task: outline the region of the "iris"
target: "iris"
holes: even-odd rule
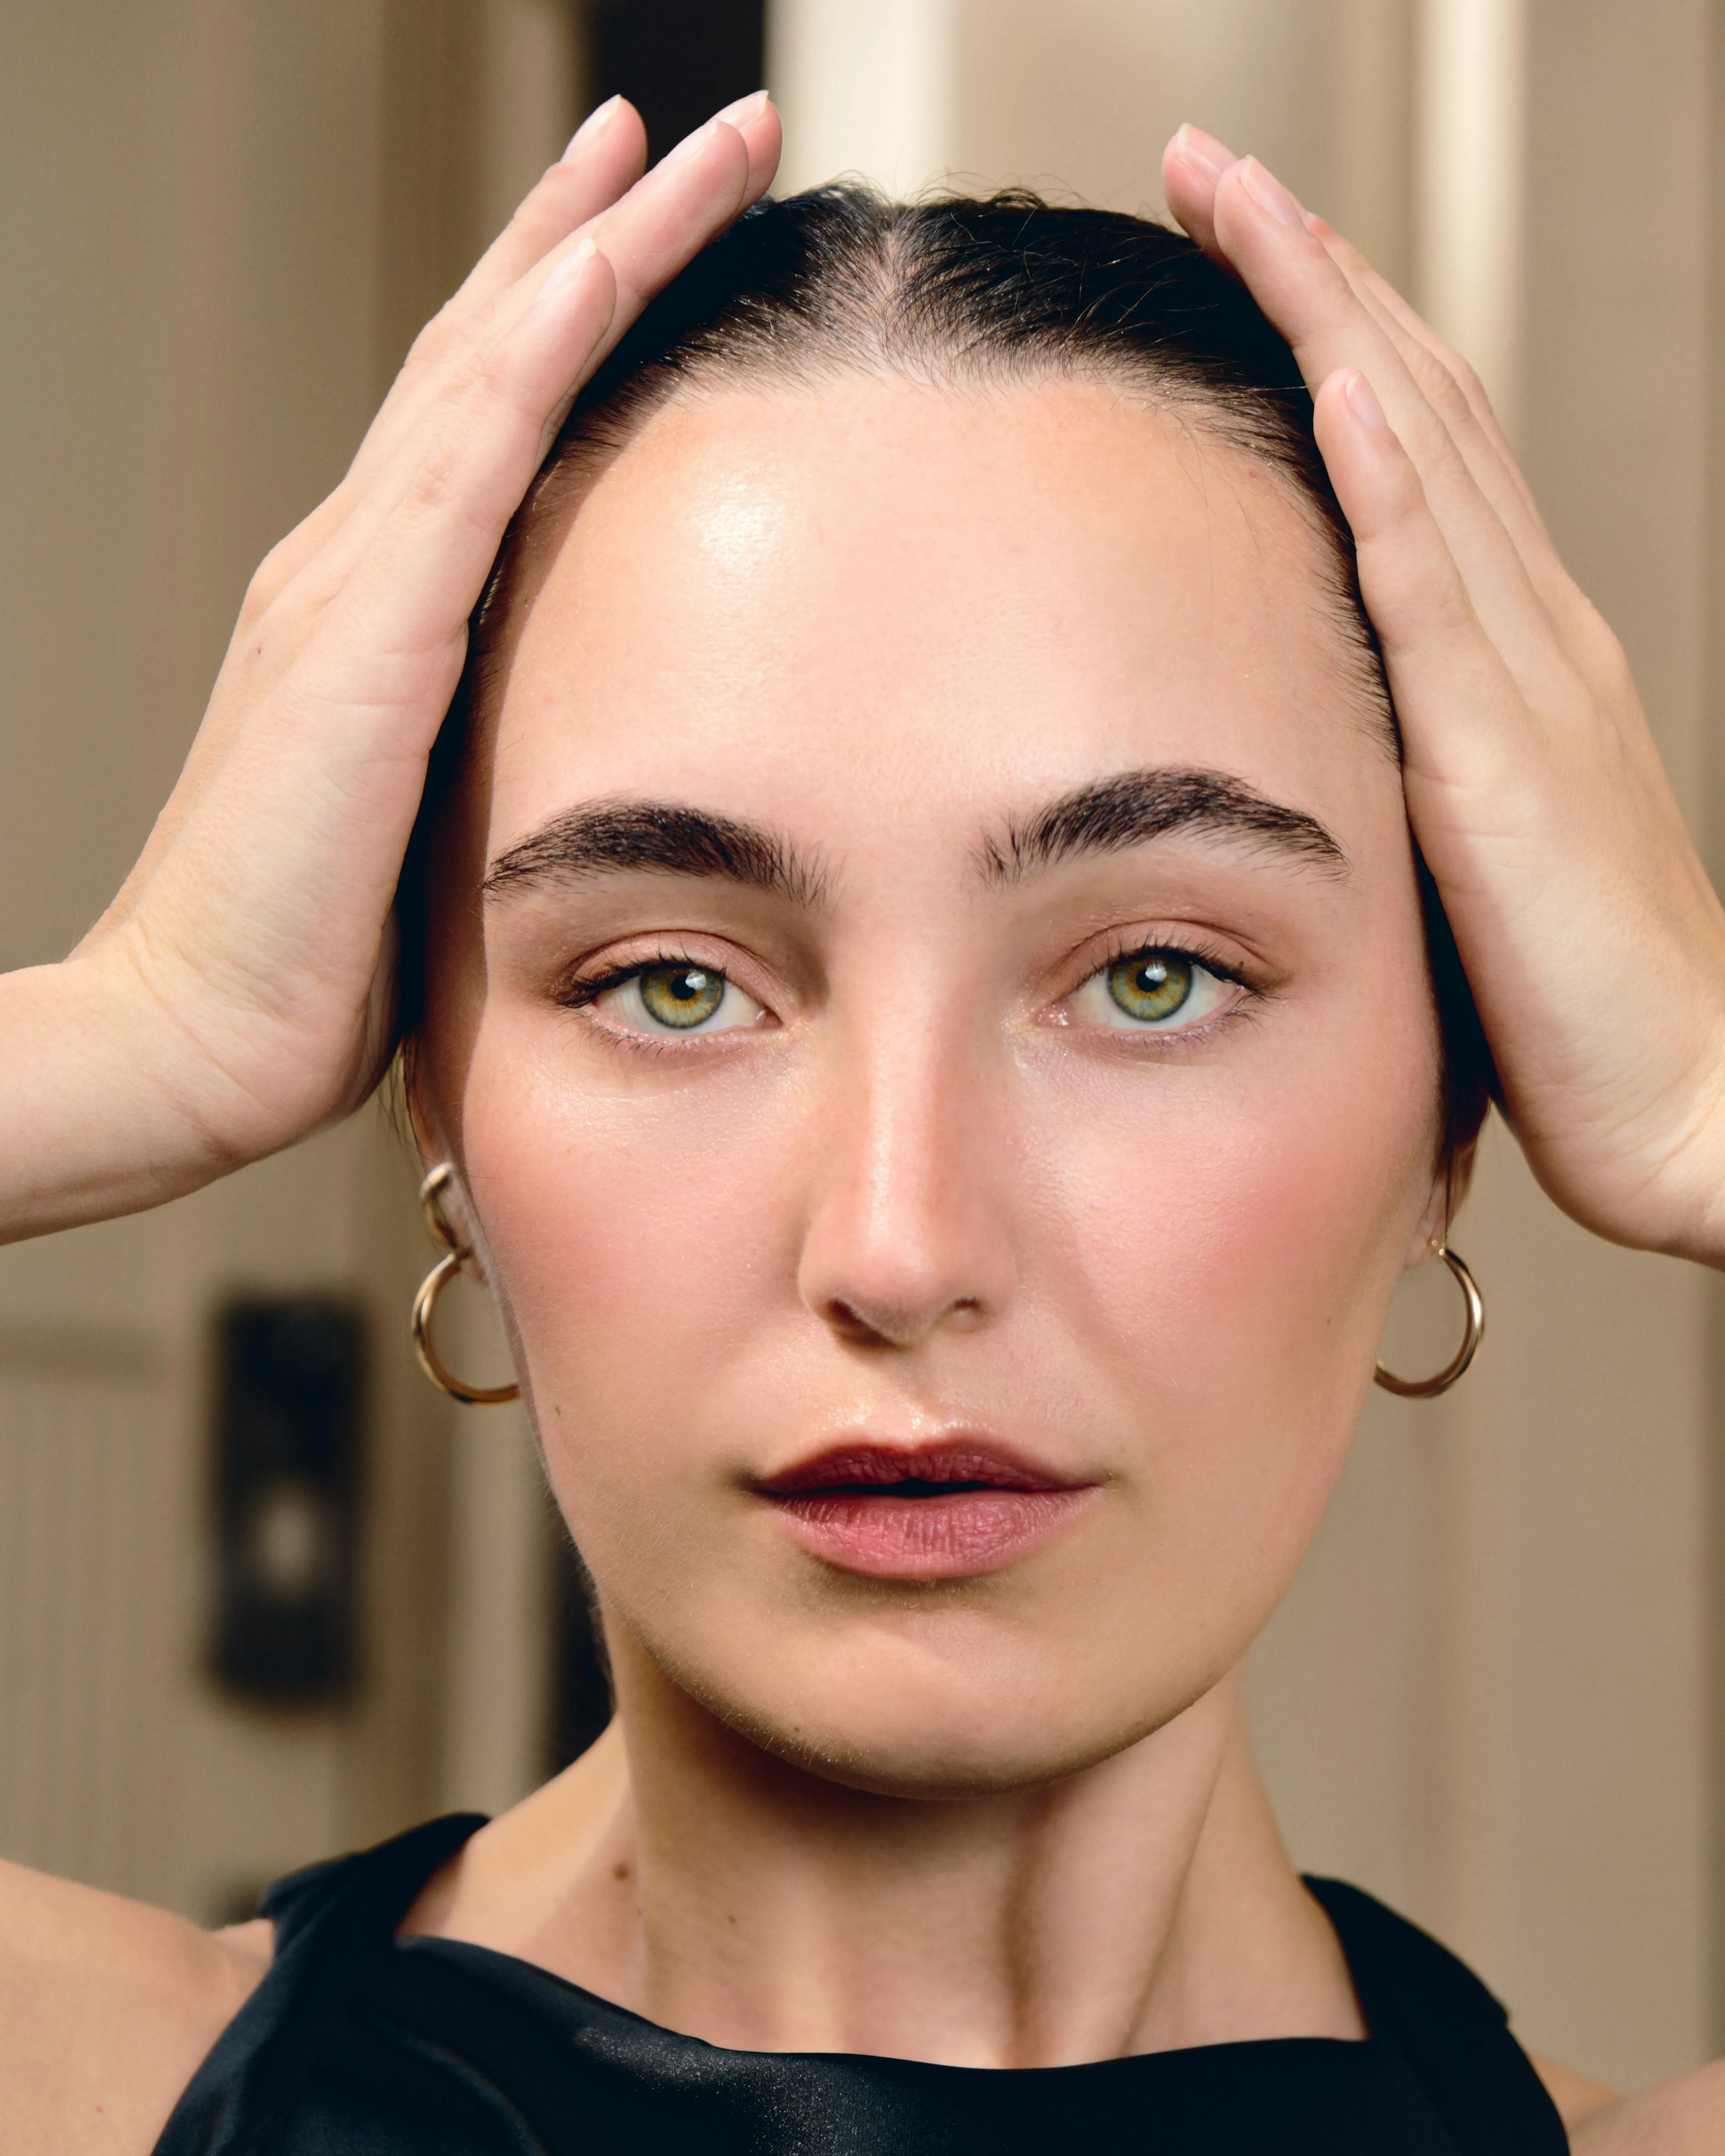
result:
[[[1115,1004],[1133,1019],[1147,1023],[1164,1019],[1178,1011],[1192,994],[1194,970],[1191,963],[1173,952],[1136,952],[1117,961],[1107,969],[1107,988]]]
[[[647,1011],[656,1021],[675,1029],[689,1029],[701,1024],[716,1011],[723,998],[726,984],[724,975],[704,968],[683,965],[667,965],[646,969],[638,977],[639,997]]]

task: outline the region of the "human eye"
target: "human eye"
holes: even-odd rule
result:
[[[1068,1001],[1072,1014],[1082,1021],[1136,1033],[1173,1034],[1189,1031],[1240,998],[1241,984],[1214,970],[1191,953],[1168,947],[1140,948],[1113,958],[1084,981]]]
[[[648,1038],[706,1035],[756,1025],[765,1014],[762,1005],[714,966],[671,959],[633,968],[583,985],[573,1000],[593,1009],[605,1024]]]

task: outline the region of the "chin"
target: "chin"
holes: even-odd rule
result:
[[[906,1640],[878,1635],[838,1656],[788,1650],[782,1635],[758,1661],[679,1656],[661,1642],[643,1642],[662,1676],[727,1729],[773,1759],[839,1785],[881,1796],[945,1802],[1008,1794],[1055,1784],[1118,1754],[1184,1711],[1219,1672],[1181,1682],[1127,1683],[1097,1697],[1095,1650],[1070,1657],[997,1650],[985,1656],[908,1651]]]

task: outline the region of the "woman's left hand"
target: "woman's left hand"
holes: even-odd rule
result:
[[[1725,1265],[1725,916],[1679,811],[1618,642],[1559,562],[1476,376],[1343,240],[1301,208],[1261,166],[1183,128],[1163,160],[1168,203],[1194,239],[1239,275],[1293,348],[1315,399],[1317,439],[1358,546],[1360,587],[1380,643],[1404,746],[1406,797],[1414,831],[1440,892],[1498,1065],[1507,1116],[1543,1188],[1574,1219],[1613,1240]]]

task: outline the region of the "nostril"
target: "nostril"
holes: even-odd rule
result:
[[[843,1298],[831,1297],[821,1306],[827,1323],[841,1337],[856,1344],[893,1348],[910,1347],[942,1324],[957,1318],[968,1326],[981,1319],[984,1306],[982,1298],[968,1296],[953,1300],[937,1311],[927,1312],[908,1306],[882,1304],[870,1311]]]
[[[826,1305],[826,1315],[829,1323],[845,1336],[859,1340],[885,1342],[890,1337],[882,1329],[865,1318],[853,1305],[841,1299],[833,1298]]]

